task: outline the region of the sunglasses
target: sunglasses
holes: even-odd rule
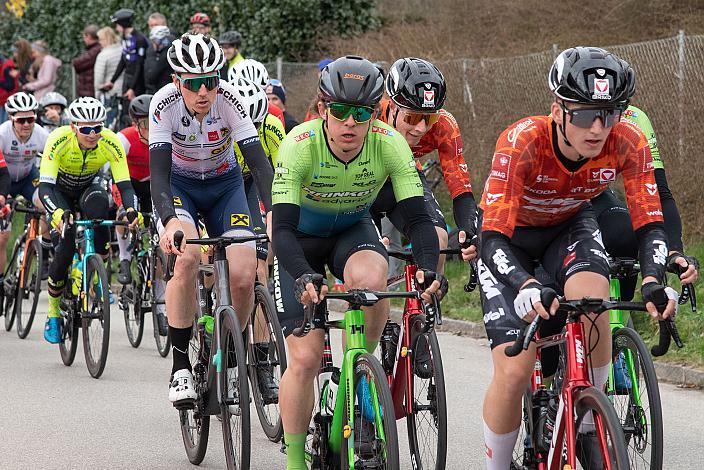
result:
[[[346,121],[350,115],[358,125],[369,121],[372,117],[374,113],[374,109],[366,106],[359,106],[343,103],[328,103],[327,107],[331,116],[340,121]]]
[[[427,127],[433,126],[439,119],[440,115],[438,112],[432,113],[423,113],[419,112],[405,111],[403,116],[403,120],[407,125],[415,126],[419,123],[424,120]]]
[[[562,103],[561,107],[564,112],[569,115],[571,119],[571,123],[577,127],[586,129],[591,128],[592,125],[597,118],[601,119],[604,127],[609,128],[619,121],[624,108],[617,108],[613,107],[609,108],[589,108],[569,109]]]
[[[36,121],[36,117],[32,116],[28,117],[24,117],[12,118],[14,122],[15,122],[21,125],[28,124],[32,124]]]
[[[91,134],[91,133],[95,133],[97,135],[101,134],[101,133],[103,129],[103,125],[98,124],[100,125],[90,126],[76,126],[79,132],[80,133],[87,136]]]
[[[200,90],[201,86],[205,86],[206,90],[211,91],[219,86],[219,75],[211,75],[187,78],[183,78],[177,75],[178,79],[183,86],[190,91],[194,92],[198,92]]]

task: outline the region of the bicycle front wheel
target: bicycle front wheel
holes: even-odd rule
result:
[[[151,308],[155,342],[159,353],[161,357],[166,357],[169,353],[171,344],[168,332],[168,325],[165,301],[165,296],[166,282],[163,277],[166,270],[166,264],[165,255],[159,246],[154,248],[153,265],[151,275],[151,300]]]
[[[279,442],[284,434],[279,410],[278,397],[278,390],[281,378],[286,369],[286,354],[282,330],[279,323],[275,305],[267,288],[257,282],[255,286],[255,307],[250,318],[249,323],[252,333],[247,346],[248,352],[248,366],[252,392],[256,410],[264,432],[271,442]]]
[[[99,378],[102,374],[106,364],[108,352],[110,328],[110,311],[109,292],[110,286],[106,269],[99,255],[90,255],[85,263],[84,274],[87,280],[87,290],[84,294],[83,305],[84,309],[82,313],[83,345],[86,362],[90,375],[94,378]]]
[[[78,343],[78,333],[80,321],[80,316],[78,315],[72,310],[66,314],[62,313],[62,339],[59,344],[59,348],[62,361],[65,366],[71,366],[75,359]]]
[[[606,468],[604,464],[610,460],[612,470],[630,470],[629,459],[623,432],[618,416],[605,394],[593,386],[578,390],[574,394],[575,422],[575,435],[582,439],[593,438],[591,451],[586,450],[586,444],[582,446],[585,450],[579,455],[575,449],[583,469]],[[586,424],[591,421],[596,429],[581,436],[578,433],[583,422]],[[563,468],[565,462],[558,468]]]
[[[658,383],[651,355],[645,343],[635,330],[624,326],[613,333],[612,345],[614,382],[609,384],[608,394],[623,427],[631,469],[653,470],[663,468],[663,430],[662,409]]]
[[[228,470],[239,469],[248,469],[250,464],[251,429],[250,424],[250,401],[246,357],[241,329],[234,310],[230,307],[222,311],[221,332],[220,336],[222,352],[221,357],[222,365],[220,373],[222,386],[221,393],[224,403],[221,403],[221,413],[224,447]]]
[[[386,375],[379,360],[368,352],[359,356],[354,366],[354,378],[355,390],[347,390],[348,396],[344,403],[353,403],[354,416],[350,420],[348,406],[344,408],[343,425],[350,425],[353,431],[348,439],[343,435],[341,447],[341,465],[343,470],[362,468],[373,468],[394,470],[399,469],[399,453],[396,423],[393,402]]]
[[[412,349],[412,364],[411,369],[414,374],[412,396],[408,396],[411,391],[407,390],[407,400],[412,400],[412,414],[406,417],[410,451],[419,470],[440,470],[445,468],[447,449],[447,409],[443,366],[438,341],[435,331],[419,334],[425,322],[425,315],[418,315],[412,326],[416,331]]]

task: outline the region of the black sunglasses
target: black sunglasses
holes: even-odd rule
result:
[[[571,123],[577,127],[586,129],[591,128],[592,125],[597,118],[601,119],[604,127],[609,128],[619,122],[624,109],[621,107],[597,108],[586,108],[568,109],[562,102],[560,105],[563,111],[571,117]]]

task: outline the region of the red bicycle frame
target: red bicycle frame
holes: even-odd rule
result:
[[[559,403],[550,448],[546,456],[544,452],[536,452],[538,463],[537,470],[563,470],[560,466],[563,448],[566,444],[566,460],[564,468],[576,468],[576,430],[574,425],[567,426],[567,423],[574,423],[574,397],[579,390],[593,386],[589,377],[589,357],[585,352],[585,339],[583,322],[568,315],[565,332],[540,339],[536,333],[536,360],[541,361],[541,349],[566,342],[566,360],[565,375],[561,387]],[[544,387],[542,373],[542,369],[537,367],[537,362],[531,377],[531,396]],[[608,455],[608,451],[600,415],[594,414],[595,425],[600,444],[602,455]],[[607,459],[606,463],[607,469],[611,469],[611,462]]]

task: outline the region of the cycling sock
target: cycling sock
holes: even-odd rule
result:
[[[284,432],[284,440],[286,448],[287,458],[287,463],[286,470],[307,470],[308,468],[305,462],[305,447],[306,433],[295,434],[291,434]]]
[[[129,237],[123,238],[122,234],[117,234],[117,239],[119,250],[119,261],[127,260],[131,260],[131,253],[128,251]]]
[[[369,353],[372,354],[373,354],[379,343],[379,341],[371,341],[367,340],[366,344],[366,348]]]
[[[608,380],[610,368],[610,363],[600,367],[593,367],[590,376],[593,386],[599,390],[604,390],[604,386]],[[585,415],[580,425],[578,432],[584,434],[595,431],[595,426],[593,416],[591,413]]]
[[[172,344],[173,360],[172,373],[182,369],[192,370],[190,361],[188,355],[189,342],[192,334],[192,326],[185,328],[176,328],[170,325],[169,326],[169,334],[171,338]]]
[[[59,294],[59,296],[54,296],[50,294],[48,297],[48,318],[60,318],[60,311],[59,307],[61,298]]]
[[[497,434],[493,432],[483,419],[485,450],[485,459],[487,470],[505,470],[509,468],[511,463],[514,448],[520,428],[505,434]]]

